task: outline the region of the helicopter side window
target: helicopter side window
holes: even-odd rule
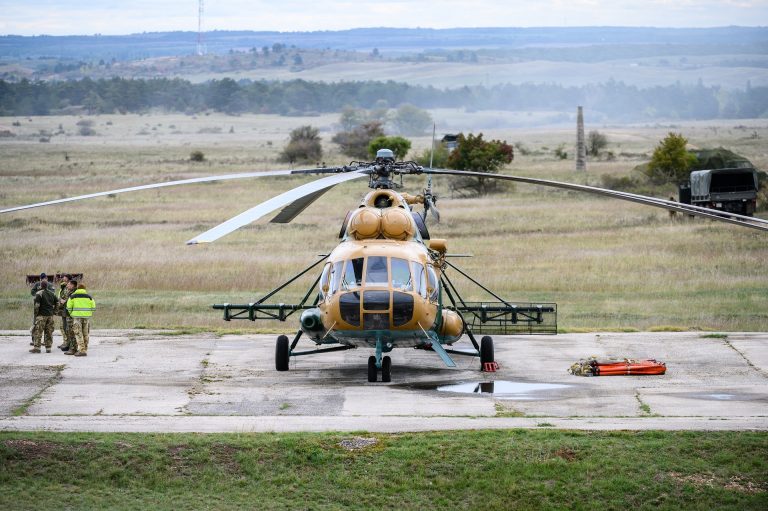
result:
[[[382,256],[368,256],[367,262],[365,282],[367,286],[382,286],[387,287],[389,283],[387,263],[387,258]]]
[[[432,291],[429,297],[430,301],[437,301],[439,294],[439,282],[434,268],[430,265],[427,266],[428,278],[428,286]]]
[[[332,264],[330,279],[330,287],[329,294],[332,295],[336,293],[339,289],[340,284],[341,280],[341,276],[344,262],[340,261]]]
[[[363,277],[364,258],[356,258],[346,262],[342,284],[342,288],[346,290],[356,288],[361,286]]]
[[[397,290],[404,291],[413,291],[413,283],[408,261],[398,258],[391,258],[392,282],[392,287]]]
[[[427,298],[426,278],[426,274],[425,269],[423,265],[417,262],[411,262],[412,269],[412,273],[414,277],[414,289],[420,294],[422,298]]]
[[[329,274],[330,276],[331,263],[327,263],[324,267],[319,281],[319,294],[321,300],[325,298],[325,294],[323,291],[324,286],[329,286]]]

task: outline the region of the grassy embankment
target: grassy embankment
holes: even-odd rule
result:
[[[374,444],[355,449],[345,443],[355,435],[335,434],[263,434],[195,435],[0,433],[0,507],[6,509],[80,508],[87,509],[371,509],[764,509],[768,504],[768,444],[765,433],[627,432],[576,432],[508,430],[382,435],[361,435]]]
[[[510,300],[558,301],[562,330],[702,329],[723,330],[768,330],[768,243],[764,233],[698,220],[670,219],[665,211],[600,198],[519,185],[499,195],[478,199],[450,199],[447,179],[436,179],[444,222],[431,227],[433,237],[447,238],[450,252],[475,255],[455,262]],[[0,216],[0,328],[27,329],[29,321],[29,297],[23,286],[24,275],[48,271],[83,271],[99,306],[94,328],[168,327],[255,330],[293,329],[293,324],[224,323],[208,306],[216,302],[249,302],[333,248],[342,218],[367,190],[361,182],[338,186],[287,226],[259,222],[208,246],[186,247],[183,242],[253,205],[303,182],[300,178],[271,178],[141,192]],[[281,167],[274,161],[291,128],[308,123],[321,127],[329,165],[346,162],[329,142],[334,116],[301,119],[270,116],[94,116],[96,136],[77,137],[76,117],[20,118],[19,137],[0,140],[0,206],[7,206],[163,180]],[[556,160],[552,150],[560,144],[573,145],[571,129],[486,131],[487,136],[525,144],[534,153],[518,156],[507,172],[599,185],[601,174],[627,175],[669,130],[682,131],[695,145],[711,147],[721,145],[746,155],[762,168],[768,167],[768,153],[752,132],[768,137],[766,123],[735,121],[716,126],[695,124],[678,127],[628,127],[600,130],[607,134],[617,161],[591,162],[585,176],[573,174],[573,160]],[[288,303],[302,295],[314,274],[277,300]],[[57,131],[60,123],[65,135],[54,135],[50,143],[38,143],[38,130]],[[195,164],[187,160],[192,149],[202,149],[208,161]],[[410,192],[424,185],[418,177],[405,183]],[[468,286],[462,286],[470,300],[484,298]],[[427,137],[414,140],[418,150],[429,145]],[[437,112],[449,120],[450,112]]]

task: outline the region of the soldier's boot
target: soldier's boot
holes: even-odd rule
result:
[[[77,351],[70,349],[63,354],[68,355],[75,355]]]
[[[46,348],[46,353],[51,353],[51,348],[49,347]]]
[[[78,357],[83,357],[87,356],[87,353],[85,352],[79,351],[73,354],[75,355],[73,356]]]
[[[40,348],[35,347],[32,349],[28,351],[31,353],[41,353],[41,352]]]

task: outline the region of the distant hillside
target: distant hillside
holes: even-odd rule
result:
[[[710,28],[679,28],[576,27],[572,28],[481,28],[425,29],[372,28],[338,31],[292,32],[215,31],[205,34],[208,52],[222,54],[230,51],[270,46],[276,43],[303,48],[367,51],[377,48],[381,51],[400,54],[442,49],[506,49],[567,47],[601,45],[671,45],[704,46],[715,52],[719,48],[741,47],[740,53],[765,53],[768,46],[768,28],[732,27]],[[0,59],[20,59],[46,57],[74,59],[132,60],[151,57],[191,55],[195,50],[196,32],[161,32],[113,36],[36,36],[32,37],[9,35],[0,37]]]

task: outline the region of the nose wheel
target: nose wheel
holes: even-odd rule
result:
[[[381,363],[381,382],[391,382],[391,358],[388,356],[383,356]],[[368,360],[368,382],[376,382],[378,378],[378,374],[379,370],[375,356],[370,356]]]

